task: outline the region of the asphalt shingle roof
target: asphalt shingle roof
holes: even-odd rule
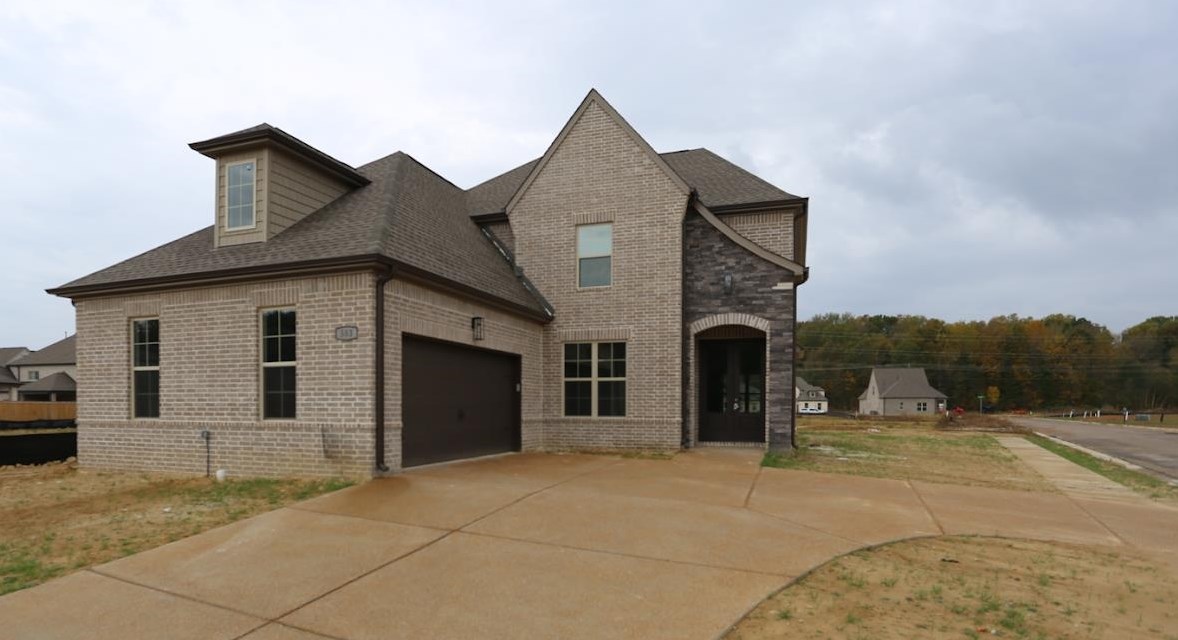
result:
[[[19,384],[19,381],[6,366],[0,364],[0,385],[14,385]]]
[[[795,385],[798,390],[803,391],[821,391],[824,390],[820,387],[815,386],[809,383],[800,376],[795,376]]]
[[[687,183],[697,191],[700,200],[706,207],[719,207],[779,201],[800,200],[800,197],[782,190],[707,149],[702,148],[659,155]]]
[[[872,370],[882,398],[946,398],[947,396],[929,385],[925,371],[921,368],[897,368],[885,367]]]
[[[58,372],[40,379],[36,381],[27,383],[20,387],[20,392],[59,392],[76,391],[76,384],[73,378],[63,372]]]
[[[352,190],[265,242],[214,248],[212,226],[61,286],[65,289],[171,276],[182,276],[244,268],[274,266],[289,263],[380,254],[543,314],[543,304],[522,284],[512,268],[466,214],[464,192],[403,153],[398,152],[357,169],[372,183]]]
[[[0,347],[0,368],[10,363],[29,350],[25,347]]]
[[[211,226],[66,284],[53,291],[69,295],[71,289],[256,268],[278,267],[285,264],[380,255],[541,314],[548,314],[544,301],[516,274],[514,268],[470,219],[470,215],[501,212],[539,160],[530,162],[464,191],[400,151],[354,170],[368,184],[357,187],[267,241],[214,248]],[[705,149],[661,154],[674,171],[697,192],[705,206],[722,206],[798,199]],[[194,144],[194,148],[261,132],[302,142],[268,125],[260,125],[212,140]]]
[[[659,154],[679,177],[696,191],[701,202],[708,207],[721,207],[759,203],[798,200],[803,199],[778,188],[707,149],[702,148]],[[467,191],[467,208],[471,215],[502,212],[512,197],[536,165],[538,158],[484,182]]]
[[[18,366],[71,364],[76,364],[76,335],[71,335],[23,357],[11,364]]]

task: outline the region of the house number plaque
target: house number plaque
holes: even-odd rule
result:
[[[351,341],[358,338],[358,329],[356,326],[348,325],[335,328],[335,338],[340,341]]]

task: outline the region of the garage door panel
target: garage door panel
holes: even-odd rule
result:
[[[403,344],[402,387],[403,426],[402,431],[402,455],[404,467],[517,450],[519,445],[518,393],[516,389],[518,378],[518,357],[491,351],[475,349],[455,344],[405,336]]]

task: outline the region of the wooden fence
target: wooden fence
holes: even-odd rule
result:
[[[0,401],[0,422],[32,422],[51,421],[56,422],[76,419],[76,402],[37,402],[15,401]]]

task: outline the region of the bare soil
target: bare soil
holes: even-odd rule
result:
[[[1178,637],[1178,578],[1172,564],[1162,563],[1138,551],[991,538],[942,537],[902,542],[850,554],[832,561],[760,604],[724,637],[733,640],[753,640],[770,638],[875,639],[1008,637],[1038,639],[1055,638],[1113,639],[1134,638],[1172,640]]]
[[[28,587],[65,573],[112,560],[351,484],[345,480],[247,479],[216,483],[208,479],[78,469],[75,463],[0,468],[0,594]]]

